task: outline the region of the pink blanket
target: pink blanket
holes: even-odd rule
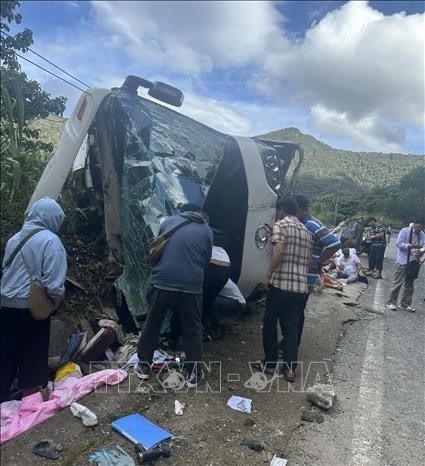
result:
[[[26,431],[32,427],[44,421],[71,404],[103,385],[116,385],[123,381],[127,376],[127,371],[108,369],[91,374],[81,378],[69,377],[57,385],[54,390],[49,401],[43,402],[42,397],[40,393],[36,393],[30,396],[26,397],[21,401],[10,401],[1,403],[0,408],[1,413],[0,422],[0,443],[3,443]]]

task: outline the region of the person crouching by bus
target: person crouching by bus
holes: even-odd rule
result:
[[[231,265],[229,256],[223,246],[225,246],[225,239],[223,233],[217,230],[213,229],[213,244],[211,260],[205,271],[203,287],[203,307],[202,316],[204,329],[208,339],[220,339],[219,314],[213,304],[219,294],[230,278]]]
[[[56,201],[47,197],[39,200],[32,207],[20,232],[14,235],[7,243],[4,257],[1,282],[1,307],[0,316],[1,326],[0,330],[1,340],[1,401],[9,399],[11,388],[16,376],[18,376],[18,389],[23,390],[23,396],[27,396],[42,390],[48,383],[48,355],[50,332],[50,317],[39,320],[34,318],[29,308],[30,289],[33,282],[46,293],[51,300],[53,308],[57,308],[64,296],[64,285],[67,268],[66,252],[62,243],[57,234],[65,218],[64,212]]]

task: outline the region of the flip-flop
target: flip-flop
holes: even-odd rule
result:
[[[32,452],[36,455],[44,458],[49,459],[55,460],[60,458],[60,456],[57,449],[55,444],[52,442],[48,440],[43,440],[35,445],[32,450]]]

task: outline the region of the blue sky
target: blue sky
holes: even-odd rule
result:
[[[233,134],[254,135],[293,125],[335,147],[358,150],[424,153],[424,3],[419,1],[370,1],[192,2],[23,1],[20,10],[23,16],[23,25],[34,31],[34,49],[92,86],[109,87],[120,85],[128,73],[158,79],[179,87],[185,92],[185,103],[180,111],[217,129]],[[68,96],[67,113],[71,112],[80,92],[32,66],[22,63],[29,76],[40,81],[49,93]],[[41,62],[29,54],[27,58]]]

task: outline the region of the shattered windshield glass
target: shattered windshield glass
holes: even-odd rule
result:
[[[116,146],[116,158],[123,159],[122,176],[122,220],[125,272],[118,280],[117,284],[124,294],[128,305],[133,314],[137,315],[147,313],[146,294],[151,270],[146,259],[149,245],[158,232],[161,221],[167,216],[176,212],[178,205],[192,203],[202,206],[224,154],[225,148],[229,137],[187,117],[151,101],[121,91],[111,97],[110,104],[113,110]]]

